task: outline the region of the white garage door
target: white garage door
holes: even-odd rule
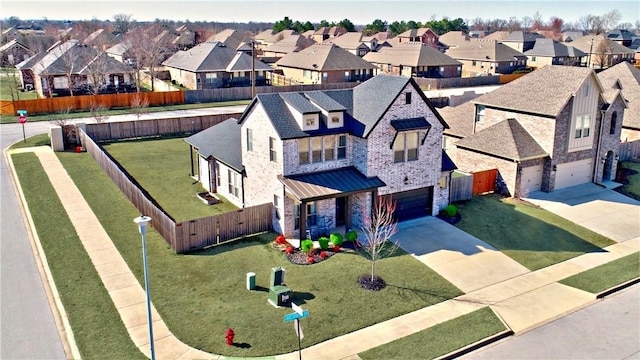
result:
[[[555,189],[559,189],[577,185],[590,182],[592,174],[592,159],[588,159],[579,161],[557,165]]]
[[[528,167],[522,169],[520,185],[520,196],[522,197],[527,195],[532,192],[537,191],[541,189],[543,165],[541,164],[536,166]]]

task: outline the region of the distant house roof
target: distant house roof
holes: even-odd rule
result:
[[[569,31],[562,33],[562,41],[566,42],[570,42],[575,40],[583,36],[584,36],[584,32],[580,31]]]
[[[625,41],[625,42],[629,41],[629,42],[633,40],[633,38],[637,36],[633,33],[625,29],[617,29],[609,32],[605,34],[607,38],[616,41]]]
[[[236,119],[230,118],[218,124],[201,131],[189,137],[185,138],[185,142],[197,148],[198,153],[205,158],[213,157],[226,165],[239,172],[243,172],[241,141],[241,128]]]
[[[624,111],[623,126],[640,130],[640,70],[627,62],[622,62],[599,73],[598,77],[605,89],[616,89],[618,81],[622,86],[622,95],[628,102],[628,108]]]
[[[488,40],[501,41],[505,38],[509,36],[510,32],[508,31],[496,31],[492,33],[485,36],[481,38],[484,40]]]
[[[244,112],[239,121],[243,122],[252,107],[260,103],[281,139],[289,139],[335,133],[344,133],[345,129],[356,136],[366,138],[402,91],[409,84],[422,93],[413,79],[407,77],[379,75],[351,89],[343,90],[313,91],[309,92],[295,93],[290,97],[284,93],[268,94],[258,94]],[[328,129],[321,120],[319,130],[302,131],[290,110],[291,106],[301,112],[312,111],[312,103],[316,103],[326,111],[338,111],[345,110],[345,128]],[[446,129],[448,126],[423,94],[423,98],[430,107],[438,120]],[[306,106],[300,103],[307,100]]]
[[[209,42],[213,42],[218,41],[233,49],[238,50],[242,44],[248,41],[245,35],[236,30],[232,29],[226,29],[213,35],[206,40]]]
[[[325,43],[332,43],[344,49],[349,50],[354,50],[364,45],[368,48],[365,40],[363,40],[363,35],[359,32],[347,32],[347,33],[325,40]]]
[[[575,48],[572,46],[568,46],[564,44],[551,39],[541,38],[537,39],[533,48],[523,53],[528,56],[555,57],[583,57],[587,55],[587,54],[580,50]]]
[[[349,194],[373,190],[387,185],[377,177],[367,177],[355,168],[356,167],[348,167],[316,172],[285,176],[277,175],[281,183],[299,200],[318,200],[335,196],[339,194]]]
[[[438,37],[441,43],[450,47],[455,47],[459,46],[468,42],[470,38],[468,34],[466,34],[461,31],[450,31]]]
[[[555,118],[563,109],[567,103],[582,85],[587,77],[593,76],[599,86],[598,93],[603,91],[593,69],[588,68],[553,65],[549,65],[517,79],[491,92],[471,100],[472,103],[505,109],[542,115]]]
[[[432,29],[428,28],[418,28],[416,29],[410,29],[404,32],[397,35],[396,37],[401,38],[410,38],[421,37],[427,33],[430,32],[434,34],[436,36],[438,36]]]
[[[538,39],[542,39],[545,37],[535,32],[516,31],[512,31],[510,34],[501,40],[503,42],[516,42],[520,43],[527,42],[534,42]]]
[[[225,71],[251,71],[253,65],[251,56],[228,47],[220,42],[206,42],[197,45],[191,49],[177,52],[166,60],[162,65],[192,72]],[[258,60],[255,60],[255,71],[273,71],[271,67]]]
[[[129,41],[125,40],[107,49],[106,52],[110,54],[118,55],[122,56],[126,51],[128,51],[131,46]]]
[[[93,46],[98,45],[107,44],[111,44],[115,37],[114,35],[104,29],[98,29],[86,37],[83,41],[85,44]]]
[[[512,118],[500,122],[456,142],[456,147],[475,151],[491,155],[510,160],[521,161],[549,156],[540,145],[516,119]]]
[[[319,71],[369,69],[374,70],[375,66],[355,55],[333,44],[314,44],[298,52],[287,54],[275,63],[279,67],[286,67]]]
[[[586,53],[597,53],[601,47],[601,43],[604,41],[606,44],[607,53],[614,54],[623,54],[634,53],[634,51],[622,45],[617,42],[607,38],[602,34],[600,35],[586,35],[577,39],[572,41],[570,45]]]
[[[504,44],[495,41],[487,40],[475,40],[455,48],[450,48],[444,53],[455,59],[464,60],[471,60],[495,62],[499,62],[514,61],[514,59],[522,59],[526,58],[526,55]]]
[[[267,29],[255,35],[254,38],[256,41],[260,41],[261,42],[266,39],[271,37],[272,36],[276,33],[273,29]]]
[[[263,51],[284,54],[295,52],[302,50],[314,44],[315,42],[314,40],[305,37],[301,35],[291,35],[275,43],[269,45],[263,48]]]
[[[383,48],[377,52],[370,52],[365,55],[363,59],[372,63],[399,65],[415,67],[422,66],[450,66],[463,65],[460,62],[430,46],[417,42],[407,42],[398,44],[392,47]]]

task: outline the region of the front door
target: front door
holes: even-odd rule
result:
[[[336,227],[339,226],[343,226],[345,225],[346,217],[345,213],[346,207],[346,197],[337,197],[335,200],[336,206],[335,219]]]

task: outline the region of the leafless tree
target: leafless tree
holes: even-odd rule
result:
[[[130,27],[132,20],[132,16],[128,14],[120,13],[122,14],[117,14],[113,16],[114,24],[113,22],[114,29],[114,33],[117,34],[123,34],[127,33]]]
[[[634,24],[636,34],[640,34],[640,20],[636,20]]]
[[[604,28],[603,25],[602,17],[589,14],[584,16],[580,17],[579,22],[581,28],[588,33],[596,35],[602,33]]]
[[[91,103],[90,110],[92,117],[95,119],[96,123],[103,123],[106,119],[107,121],[108,117],[107,113],[108,107],[96,101],[92,101]]]
[[[140,82],[143,69],[147,70],[151,79],[151,90],[154,91],[154,80],[159,68],[167,53],[167,49],[161,44],[154,41],[154,36],[152,32],[144,29],[141,26],[129,32],[127,39],[129,48],[128,52],[135,64],[131,64],[135,68],[137,91],[140,92]]]
[[[396,206],[395,202],[389,197],[379,196],[375,205],[371,210],[371,216],[364,216],[364,223],[361,229],[364,240],[360,244],[362,249],[367,255],[371,263],[371,274],[363,276],[359,279],[360,284],[365,288],[369,290],[379,290],[384,288],[385,284],[383,280],[375,275],[376,260],[377,261],[394,252],[397,248],[398,244],[390,241],[391,237],[397,232],[397,222],[393,216]]]
[[[600,69],[608,68],[611,64],[612,58],[612,49],[610,41],[605,38],[601,40],[597,46],[593,55],[593,62],[597,64]]]
[[[82,60],[85,65],[84,69],[87,79],[90,84],[90,88],[93,95],[97,95],[102,87],[109,83],[107,80],[109,63],[110,57],[105,53],[101,53],[91,48],[85,48],[81,53]]]
[[[141,120],[140,119],[141,116],[148,113],[149,101],[147,98],[143,97],[140,93],[136,93],[132,98],[131,103],[131,110],[136,116],[137,120]]]
[[[521,25],[523,30],[528,31],[530,30],[533,23],[533,18],[532,18],[528,16],[524,16],[521,20]]]
[[[7,88],[10,95],[12,101],[20,100],[20,81],[17,75],[18,71],[12,67],[8,67],[6,68],[2,68],[2,75],[6,80]]]
[[[622,18],[622,15],[619,10],[615,9],[612,10],[606,13],[601,16],[602,24],[604,31],[609,31],[615,29],[616,26]]]
[[[81,68],[77,54],[72,47],[79,46],[85,46],[79,43],[74,45],[68,42],[53,49],[52,52],[61,59],[64,69],[65,76],[67,79],[67,84],[70,96],[74,97],[74,89],[83,82],[82,81],[78,74]]]
[[[62,127],[63,138],[65,142],[65,145],[75,143],[76,137],[76,130],[75,126],[69,123],[70,115],[72,108],[68,107],[58,112],[58,114],[54,115],[50,122],[55,125]]]
[[[508,22],[507,27],[509,31],[517,31],[522,30],[522,26],[519,20],[515,17],[510,17],[508,20]]]

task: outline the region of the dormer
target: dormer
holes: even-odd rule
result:
[[[342,105],[321,91],[304,92],[304,95],[309,99],[310,103],[321,111],[325,120],[325,124],[328,129],[344,128],[344,115],[346,108]]]
[[[319,130],[320,116],[321,111],[310,103],[308,99],[298,93],[282,93],[280,95],[284,101],[289,111],[296,121],[302,131]]]

